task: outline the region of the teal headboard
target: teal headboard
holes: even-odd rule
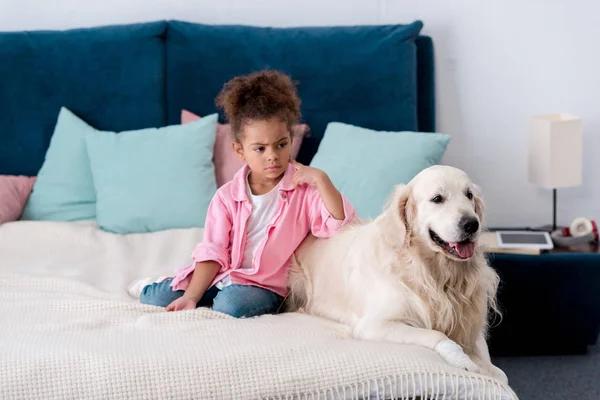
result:
[[[327,124],[333,120],[379,130],[435,131],[435,117],[433,45],[431,38],[421,35],[422,21],[416,21],[402,25],[273,28],[232,25],[208,25],[177,21],[158,22],[55,31],[15,32],[0,33],[0,174],[35,176],[43,162],[60,108],[64,106],[98,129],[117,131],[178,124],[182,108],[203,116],[215,112],[214,98],[227,79],[262,68],[276,68],[288,73],[298,82],[304,120],[311,127],[311,135],[303,141],[299,160],[306,163],[314,156]]]

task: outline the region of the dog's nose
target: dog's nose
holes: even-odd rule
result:
[[[469,217],[465,216],[460,219],[459,224],[460,227],[463,232],[471,234],[476,233],[479,227],[479,223],[477,219],[473,217]]]

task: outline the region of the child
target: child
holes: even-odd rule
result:
[[[231,181],[219,188],[209,206],[202,240],[192,254],[194,264],[175,270],[175,277],[147,285],[141,290],[140,299],[141,303],[166,307],[166,311],[189,310],[198,307],[209,307],[235,317],[249,317],[278,312],[286,294],[287,269],[293,253],[309,232],[318,237],[328,237],[356,217],[355,210],[346,198],[341,195],[324,172],[291,160],[292,127],[300,118],[300,101],[290,77],[275,71],[261,71],[247,76],[234,78],[226,84],[217,98],[217,106],[223,109],[234,134],[233,149],[246,164]]]

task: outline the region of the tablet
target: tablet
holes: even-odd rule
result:
[[[496,231],[498,247],[508,249],[530,248],[544,250],[548,250],[553,249],[553,242],[548,232],[538,231]]]

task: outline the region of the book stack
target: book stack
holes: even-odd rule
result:
[[[534,248],[500,248],[498,245],[497,237],[495,232],[484,232],[480,238],[480,244],[486,249],[486,253],[495,253],[512,254],[535,255],[540,255],[542,250]]]

